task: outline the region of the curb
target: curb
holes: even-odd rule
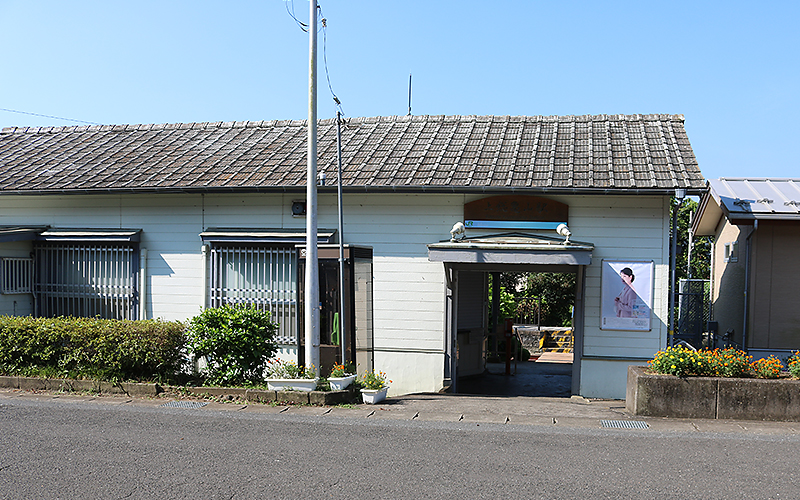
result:
[[[51,379],[32,377],[0,376],[0,388],[6,388],[30,391],[43,391],[90,392],[112,394],[124,394],[134,397],[154,397],[168,389],[177,391],[184,390],[196,396],[209,396],[226,399],[238,398],[246,401],[262,403],[279,403],[324,406],[352,403],[358,400],[357,394],[351,390],[335,391],[313,391],[309,392],[291,391],[276,391],[228,387],[186,386],[188,387],[172,386],[163,387],[154,383],[121,383],[116,385],[105,381],[91,380]]]
[[[136,383],[126,383],[114,384],[105,381],[89,380],[57,379],[51,379],[31,377],[0,376],[0,387],[32,391],[43,390],[77,392],[90,392],[116,394],[125,394],[129,396],[144,397],[152,397],[164,391],[158,384]]]

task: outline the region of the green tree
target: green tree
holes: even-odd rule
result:
[[[698,203],[690,199],[685,199],[678,211],[677,228],[678,226],[677,239],[678,251],[676,255],[676,280],[688,278],[687,261],[689,242],[689,230],[691,223],[691,218],[698,208]],[[691,279],[710,279],[711,237],[693,237],[691,256]],[[673,197],[672,202],[673,207],[678,203]]]
[[[540,297],[542,306],[542,324],[549,326],[571,326],[572,312],[575,296],[576,275],[571,273],[530,273],[527,278],[525,291],[527,296]]]

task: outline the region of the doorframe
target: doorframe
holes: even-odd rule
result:
[[[576,274],[575,297],[573,315],[574,319],[573,330],[573,362],[571,380],[571,394],[578,394],[580,387],[581,359],[583,348],[585,317],[585,307],[586,265],[563,264],[559,265],[543,264],[490,264],[456,263],[444,262],[445,282],[444,340],[445,360],[444,372],[445,384],[449,380],[452,393],[458,393],[458,362],[456,354],[457,350],[458,312],[458,270],[490,272],[569,273]]]

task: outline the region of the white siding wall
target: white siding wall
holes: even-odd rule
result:
[[[345,242],[374,247],[374,283],[375,369],[385,371],[393,381],[391,394],[438,390],[442,386],[444,357],[444,266],[428,261],[426,244],[448,239],[451,226],[463,218],[463,204],[481,196],[443,195],[345,194]],[[574,197],[553,196],[571,207],[569,224],[574,240],[595,243],[593,264],[587,269],[584,355],[593,359],[583,370],[582,380],[603,380],[602,386],[581,384],[581,393],[586,396],[624,397],[624,383],[618,361],[603,361],[607,358],[625,358],[630,362],[649,357],[666,342],[669,210],[667,197],[621,196]],[[0,225],[50,225],[55,227],[132,228],[143,229],[141,246],[147,249],[147,317],[186,320],[199,312],[203,293],[200,231],[209,227],[305,228],[305,219],[291,217],[290,201],[305,198],[299,194],[187,195],[108,195],[86,196],[0,197]],[[603,259],[653,260],[656,264],[652,332],[600,331],[600,264]],[[319,198],[319,228],[335,229],[337,225],[336,195],[322,193]]]
[[[631,364],[641,365],[666,344],[668,332],[669,234],[670,209],[668,197],[622,196],[576,197],[563,202],[570,204],[570,227],[574,240],[592,242],[595,246],[592,265],[587,268],[586,279],[585,325],[583,343],[583,361],[581,367],[580,394],[587,397],[625,398],[627,366]],[[601,264],[603,259],[617,260],[654,261],[654,281],[651,332],[600,330]]]

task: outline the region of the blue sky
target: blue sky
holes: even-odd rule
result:
[[[408,104],[408,75],[413,74],[412,114],[481,115],[557,115],[657,113],[684,114],[690,139],[705,177],[798,177],[800,37],[800,2],[665,2],[537,1],[319,0],[327,21],[326,52],[330,81],[347,116],[406,115]],[[301,119],[307,118],[308,37],[287,13],[287,5],[304,22],[308,20],[307,0],[230,0],[225,2],[170,0],[102,1],[0,0],[0,108],[105,124]],[[72,125],[81,123],[0,110],[0,126]],[[337,112],[326,81],[322,59],[323,36],[320,32],[319,118],[329,118]]]

